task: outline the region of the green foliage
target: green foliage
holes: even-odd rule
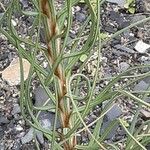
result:
[[[126,4],[123,6],[132,14],[136,13],[135,12],[135,0],[126,0]]]
[[[101,33],[100,28],[101,21],[100,18],[101,14],[100,7],[104,1],[95,1],[92,4],[90,0],[84,0],[84,4],[89,8],[89,13],[87,19],[82,25],[76,37],[70,42],[71,45],[68,49],[68,42],[69,32],[72,27],[73,22],[72,7],[82,1],[79,0],[66,0],[63,8],[57,11],[54,4],[55,0],[49,0],[46,10],[44,5],[40,6],[39,1],[31,0],[33,6],[32,11],[21,11],[19,0],[11,0],[4,14],[0,19],[0,33],[3,34],[16,49],[20,58],[21,77],[20,94],[20,104],[23,117],[28,124],[37,130],[42,131],[44,135],[52,145],[51,149],[56,150],[70,150],[70,148],[87,150],[89,149],[93,150],[102,149],[106,150],[111,149],[120,149],[118,142],[115,142],[111,144],[104,140],[118,123],[123,127],[127,135],[123,140],[126,150],[131,149],[144,149],[149,140],[150,121],[149,120],[137,128],[136,125],[140,110],[144,106],[149,108],[150,104],[142,100],[148,96],[149,88],[141,93],[134,94],[128,88],[138,81],[146,77],[150,76],[150,72],[137,75],[133,74],[138,70],[150,67],[150,65],[137,66],[129,69],[127,71],[108,79],[102,78],[99,72],[101,65],[101,48],[115,37],[127,30],[141,23],[149,21],[150,17],[147,18],[133,24],[109,36],[105,33]],[[133,120],[130,124],[121,118],[112,121],[106,129],[104,133],[99,134],[101,129],[104,116],[113,106],[114,102],[120,97],[126,97],[125,100],[129,101],[133,100],[137,105]],[[22,15],[33,18],[32,26],[29,33],[25,37],[19,34],[16,28],[12,25],[11,21],[12,17],[17,10]],[[35,78],[38,80],[50,98],[43,106],[39,107],[34,106],[30,97],[32,82]],[[53,130],[43,128],[38,119],[38,115],[43,109],[51,112],[55,112],[55,121]],[[98,55],[96,67],[93,78],[89,80],[88,75],[84,75],[82,71],[87,66],[87,62],[96,51]],[[101,111],[101,113],[96,120],[89,124],[85,124],[85,119],[96,106],[101,104],[106,101],[109,101]],[[27,80],[24,81],[22,58],[27,59],[31,65],[30,72]],[[74,140],[79,137],[77,135],[84,131],[87,131],[89,135],[89,140],[87,145],[84,145],[78,141]],[[106,79],[108,83],[99,93],[95,94],[96,84]],[[40,41],[41,26],[45,29],[44,35],[47,39],[46,41],[48,46],[43,46]],[[113,90],[114,85],[123,79],[127,79],[130,81],[127,84]],[[36,58],[39,52],[43,55],[44,59],[48,64],[48,69],[44,68],[41,61]],[[84,79],[87,88],[85,96],[80,94],[80,89]],[[60,120],[62,129],[61,133],[57,132],[56,125],[57,119]],[[80,50],[78,50],[78,44],[84,37],[86,39]],[[135,1],[127,1],[126,8],[128,9],[133,5]],[[83,34],[87,26],[88,26],[90,32]],[[74,73],[76,63],[78,66],[78,73]],[[49,101],[53,104],[51,107],[47,104]],[[84,102],[83,105],[79,105],[80,100]],[[22,43],[24,43],[26,47],[21,47]],[[95,124],[95,128],[88,129]],[[147,129],[143,131],[143,127],[147,127]],[[53,24],[56,28],[51,28]],[[130,13],[134,13],[132,9]],[[35,38],[33,42],[33,34]],[[38,143],[36,143],[37,149],[38,147]]]

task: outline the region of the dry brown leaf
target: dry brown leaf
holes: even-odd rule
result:
[[[2,78],[7,81],[8,81],[8,82],[11,86],[16,85],[18,85],[20,82],[20,67],[19,58],[18,58],[14,60],[13,60],[9,66],[4,70],[0,73],[2,73]],[[23,63],[24,77],[25,81],[27,79],[29,72],[30,67],[30,63],[25,59],[22,59]]]

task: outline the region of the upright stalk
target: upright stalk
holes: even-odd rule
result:
[[[56,16],[54,8],[54,5],[52,0],[48,1],[49,0],[41,0],[40,3],[40,8],[43,15],[44,25],[45,25],[46,37],[46,41],[48,56],[49,61],[51,66],[53,67],[56,62],[57,57],[60,55],[61,51],[60,42],[61,44],[61,39],[55,37],[58,37],[59,33],[58,24],[57,26]],[[58,96],[57,101],[58,99],[58,107],[62,129],[70,128],[70,119],[71,113],[70,108],[68,105],[67,100],[65,97],[67,91],[66,88],[66,79],[63,67],[61,63],[59,63],[53,73],[55,74],[58,85],[57,90]],[[65,142],[64,145],[64,149],[67,150],[71,150],[75,144],[73,140],[73,144],[69,144],[69,142]],[[62,132],[60,135],[60,137],[63,141],[64,140],[64,136]]]

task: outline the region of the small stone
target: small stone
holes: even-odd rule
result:
[[[40,86],[37,88],[36,88],[34,93],[35,95],[35,106],[39,106],[37,107],[41,106],[40,107],[44,105],[45,102],[49,99],[48,95],[44,89]]]
[[[40,123],[43,128],[52,130],[54,124],[55,114],[53,113],[47,112],[45,111],[44,113],[44,111],[40,113],[39,118],[38,118]],[[36,130],[36,135],[38,140],[42,145],[44,143],[44,139],[43,134],[41,131]],[[60,126],[61,126],[59,121],[57,121],[56,128],[60,128]]]
[[[118,20],[119,17],[119,20],[121,16],[120,16],[119,12],[114,11],[110,11],[109,16],[110,19],[114,21]]]
[[[2,78],[8,82],[10,86],[17,85],[20,83],[20,67],[19,58],[18,58],[14,60],[13,60],[9,66],[4,70],[0,72],[1,74],[2,72]],[[30,67],[30,63],[25,59],[22,59],[23,61],[24,79],[25,80],[26,80],[28,76]]]
[[[42,132],[37,130],[35,131],[37,139],[40,143],[41,144],[45,143],[44,142],[44,137]]]
[[[78,12],[76,14],[76,19],[80,22],[84,22],[86,18],[86,15],[82,13]]]
[[[46,129],[52,130],[52,129],[54,125],[55,117],[55,113],[50,112],[42,111],[39,115],[38,119],[42,127]],[[42,145],[44,143],[44,139],[43,134],[41,131],[36,130],[36,135],[38,140]],[[58,119],[56,126],[56,128],[60,128],[61,126],[60,122]]]
[[[149,58],[150,57],[142,56],[141,56],[140,60],[144,62],[148,60]]]
[[[27,8],[28,6],[28,0],[20,0],[20,1],[24,8]]]
[[[25,144],[29,142],[33,139],[33,133],[34,129],[32,128],[31,127],[27,134],[23,137],[21,139],[22,144]]]
[[[150,45],[146,43],[145,43],[141,40],[137,42],[134,48],[136,49],[134,50],[136,50],[140,53],[146,53],[147,49],[149,49],[150,47]]]
[[[40,112],[39,119],[40,123],[42,127],[46,129],[50,129],[52,126],[51,122],[54,118],[54,116],[47,112],[42,112],[41,114]]]
[[[140,111],[144,118],[149,119],[150,119],[150,111],[142,109],[141,111],[140,109]]]
[[[120,7],[124,7],[124,6],[126,2],[126,0],[105,0],[110,3],[115,3],[119,5]]]
[[[116,103],[112,108],[104,117],[102,127],[100,133],[100,134],[104,132],[104,131],[111,122],[112,121],[119,117],[122,113],[122,112],[119,106],[118,107]],[[114,127],[111,132],[110,132],[106,138],[107,139],[113,139],[117,133],[116,131],[118,127],[118,125]],[[103,108],[108,102],[107,100],[104,104],[103,102]]]
[[[75,9],[78,13],[81,9],[81,7],[77,6],[76,5]]]
[[[55,113],[50,112],[42,111],[39,116],[39,121],[41,124],[43,128],[48,129],[52,129],[54,124],[55,117]],[[61,126],[60,122],[61,121],[57,120],[56,128],[60,128]]]
[[[0,61],[4,60],[8,58],[8,53],[4,52],[4,53],[0,55]]]
[[[0,143],[0,150],[6,150],[5,147],[4,143]]]
[[[149,12],[150,12],[150,0],[144,0],[143,2],[145,3],[146,11]]]
[[[149,86],[149,84],[148,84],[142,80],[143,81],[141,81],[137,84],[135,86],[133,90],[136,91],[142,91],[147,90],[147,89]]]
[[[16,131],[22,131],[24,129],[19,125],[18,125],[15,127]]]
[[[119,71],[122,72],[126,71],[130,66],[129,64],[125,62],[121,62],[119,65]]]
[[[15,136],[20,139],[21,139],[26,133],[23,131],[21,132]]]
[[[107,63],[108,59],[107,57],[102,57],[101,60],[102,58],[102,62]]]
[[[119,106],[117,105],[118,104],[114,105],[110,111],[106,114],[109,120],[113,120],[119,117],[122,113],[122,112]]]
[[[6,118],[4,116],[0,116],[0,125],[4,124],[8,124],[10,121]]]
[[[69,34],[69,36],[71,40],[75,38],[76,36],[76,35],[75,31],[70,31]]]
[[[112,25],[105,25],[104,28],[104,30],[110,33],[115,33],[117,31],[116,27],[115,29]]]
[[[20,117],[20,114],[15,114],[13,115],[15,120],[18,121],[19,121]]]
[[[11,111],[12,115],[14,115],[20,113],[21,111],[19,104],[14,104],[14,106],[12,112]]]
[[[11,22],[14,27],[18,25],[17,24],[16,21],[12,19]]]
[[[149,6],[150,1],[148,0],[136,0],[135,3],[136,13],[145,13],[146,10],[147,12],[147,6]],[[148,3],[148,1],[149,1],[149,2]]]
[[[124,52],[131,53],[135,53],[135,51],[134,50],[127,47],[123,45],[119,44],[115,45],[114,44],[114,48],[115,48]]]

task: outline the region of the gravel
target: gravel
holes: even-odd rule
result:
[[[75,16],[76,16],[77,21],[81,22],[81,23],[85,21],[86,17],[87,16],[83,13],[77,12]]]
[[[126,1],[127,0],[106,0],[107,2],[112,3],[118,4],[119,6],[123,7],[125,5]]]
[[[20,113],[21,111],[19,104],[14,104],[14,106],[12,112],[11,111],[12,115],[14,115]]]
[[[102,126],[100,133],[101,134],[102,134],[111,122],[121,116],[122,112],[120,108],[116,103],[112,108],[104,117],[103,123]],[[107,139],[114,139],[117,134],[118,134],[117,131],[117,130],[119,126],[118,125],[114,127],[110,133],[106,138]],[[106,105],[106,103],[103,104]]]
[[[0,106],[2,114],[0,117],[0,140],[1,138],[0,150],[11,149],[19,150],[20,149],[35,149],[33,139],[33,132],[35,132],[38,140],[42,145],[48,141],[46,139],[41,132],[29,127],[24,121],[20,113],[19,98],[19,85],[10,86],[7,81],[6,81],[0,77]],[[144,23],[136,27],[124,32],[124,33],[112,40],[110,45],[106,45],[102,50],[102,56],[103,60],[102,62],[103,71],[100,70],[100,76],[108,77],[108,78],[127,70],[131,66],[142,64],[149,64],[149,56],[144,53],[139,53],[134,49],[135,43],[142,39],[144,43],[150,44],[148,38],[150,33],[148,24]],[[125,0],[106,0],[102,8],[102,26],[101,31],[110,35],[123,28],[148,16],[146,14],[149,10],[149,1],[147,0],[143,1],[139,0],[136,1],[136,14],[128,14],[124,8]],[[121,107],[117,104],[105,115],[104,120],[102,127],[101,134],[112,121],[123,115],[132,120],[133,114],[132,115],[129,113],[130,109],[129,108],[133,109],[133,103],[127,102],[126,106],[124,102],[121,97],[120,99]],[[1,71],[8,67],[12,60],[17,57],[16,51],[12,45],[7,41],[5,37],[0,35],[0,71]],[[74,16],[73,19],[73,26],[69,33],[68,41],[75,39],[79,29],[85,20],[88,14],[84,5],[74,6],[73,11]],[[19,34],[26,36],[30,31],[31,25],[33,21],[33,17],[22,17],[18,14],[15,14],[15,16],[12,20],[12,24],[17,28]],[[31,87],[34,89],[33,93],[34,105],[37,107],[43,106],[43,104],[50,98],[45,91],[41,86],[36,87]],[[38,119],[42,126],[47,129],[52,129],[54,123],[55,113],[52,112],[42,111],[39,116]],[[124,131],[117,124],[112,131],[107,137],[111,142],[123,137],[125,135]],[[143,79],[134,86],[133,90],[137,91],[141,91],[146,90],[149,85],[149,79]],[[95,120],[100,114],[101,105],[98,111],[95,107],[92,113],[88,116],[86,124]],[[87,132],[84,132],[79,135],[77,140],[83,144],[88,144],[89,136]],[[32,10],[32,6],[29,1],[25,0],[20,0],[21,6],[23,10]],[[100,81],[97,86],[98,93],[107,83]],[[95,68],[95,59],[93,59],[87,64],[88,68]],[[46,38],[42,36],[43,29],[41,27],[40,42],[44,43],[44,38]],[[112,87],[112,90],[118,86],[127,83],[124,81],[122,82],[116,83],[116,87]],[[60,123],[58,120],[56,128],[60,128]],[[4,0],[4,6],[7,6],[8,1]],[[84,40],[78,44],[79,49]],[[48,105],[52,106],[52,102],[50,99]],[[127,109],[127,114],[121,110],[123,109]],[[85,69],[85,73],[86,71],[90,75],[90,71]],[[0,17],[4,14],[0,11]],[[149,96],[145,101],[149,102]],[[85,32],[89,32],[88,27]],[[142,70],[146,72],[150,69]],[[144,110],[143,114],[148,110]],[[68,47],[72,44],[71,42]],[[148,53],[150,51],[145,51]],[[138,13],[142,12],[142,14]],[[62,4],[58,5],[61,6]]]
[[[129,64],[125,62],[121,62],[119,65],[119,72],[123,72],[127,70],[130,66]]]
[[[34,129],[32,128],[31,127],[24,137],[21,138],[22,145],[23,144],[25,144],[29,142],[33,139],[33,135]]]
[[[136,91],[142,91],[147,90],[147,89],[149,85],[150,84],[148,84],[142,80],[137,84],[136,84],[133,90]]]
[[[4,124],[8,124],[9,122],[9,120],[3,116],[0,116],[0,125]]]

